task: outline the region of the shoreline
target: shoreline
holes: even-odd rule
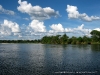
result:
[[[21,43],[15,42],[9,42],[1,43],[0,41],[0,44],[44,44],[57,45],[100,45],[100,43],[91,43],[87,44],[89,43],[84,44],[86,43],[78,44],[56,44],[50,43],[52,44],[48,43],[39,43],[41,42],[37,43],[28,42],[24,43],[26,42],[19,42]]]

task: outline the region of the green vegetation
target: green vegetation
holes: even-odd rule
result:
[[[85,36],[83,37],[74,37],[73,35],[70,39],[65,33],[64,35],[60,36],[62,35],[50,36],[45,36],[41,39],[41,43],[46,44],[91,44],[91,38]]]
[[[0,40],[0,43],[40,43],[40,40]]]
[[[70,38],[65,34],[61,36],[62,35],[50,36],[45,36],[41,39],[41,43],[46,44],[100,44],[100,31],[95,30],[91,31],[90,35],[91,34],[93,36],[89,37],[85,36],[81,37],[77,37],[73,36]]]
[[[95,43],[100,43],[100,31],[94,30],[90,33],[92,35],[91,39],[92,41],[90,42]]]
[[[100,44],[100,31],[95,30],[91,31],[90,35],[91,33],[91,37],[84,36],[82,37],[78,37],[72,36],[70,39],[66,34],[62,35],[50,36],[44,36],[42,39],[38,40],[0,40],[0,43],[37,43],[50,44]]]

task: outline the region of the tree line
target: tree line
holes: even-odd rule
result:
[[[37,43],[50,44],[100,44],[100,31],[95,30],[91,31],[90,35],[91,33],[91,37],[84,36],[82,37],[78,37],[72,36],[70,39],[69,36],[65,35],[67,34],[53,36],[45,36],[42,38],[38,40],[0,40],[0,43]]]
[[[40,43],[40,40],[0,40],[0,43]]]
[[[73,36],[70,38],[65,34],[61,36],[62,35],[50,36],[45,36],[41,39],[41,43],[46,44],[100,44],[100,31],[95,30],[91,31],[90,35],[91,33],[91,37],[84,36],[82,37],[77,37]]]

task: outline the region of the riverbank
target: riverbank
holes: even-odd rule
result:
[[[88,42],[90,43],[86,42],[78,42],[66,43],[43,43],[40,41],[33,41],[35,40],[28,41],[26,40],[22,41],[21,39],[20,43],[18,40],[12,40],[14,41],[10,40],[7,40],[0,42],[0,44],[10,44],[8,43],[13,44],[17,43],[24,44],[22,43],[29,44],[27,43],[32,44],[49,44],[62,45],[71,45],[69,44],[74,45],[87,45],[100,44],[100,42]]]
[[[96,33],[98,32],[99,34],[100,32],[96,31],[92,31],[91,34],[92,36],[91,37],[85,36],[81,37],[77,37],[73,36],[69,38],[70,37],[65,34],[61,35],[49,36],[45,36],[40,39],[30,40],[0,40],[0,43],[36,43],[49,44],[100,44],[100,34],[97,35]]]

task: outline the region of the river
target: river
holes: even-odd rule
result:
[[[0,75],[100,75],[100,45],[59,45],[41,44],[0,44]]]

